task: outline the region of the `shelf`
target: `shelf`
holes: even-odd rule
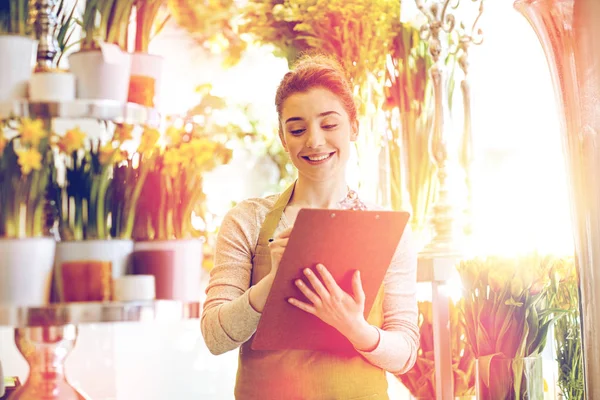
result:
[[[0,102],[0,119],[15,117],[60,118],[69,119],[83,119],[106,120],[120,123],[135,124],[135,125],[142,124],[157,126],[160,124],[160,114],[154,109],[131,103],[124,104],[115,101],[105,100],[77,100],[65,102],[30,102],[26,100],[15,100],[7,102]]]
[[[73,324],[120,322],[161,321],[173,321],[199,318],[200,312],[200,306],[199,302],[186,303],[168,300],[158,300],[156,301],[124,302],[98,302],[60,303],[37,307],[0,306],[0,325],[9,326],[17,328],[30,327],[58,326]]]

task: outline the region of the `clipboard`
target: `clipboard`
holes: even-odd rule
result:
[[[366,211],[319,209],[301,209],[298,214],[285,251],[282,258],[251,344],[252,350],[315,350],[337,352],[354,351],[351,343],[339,332],[316,317],[289,304],[287,299],[291,297],[307,302],[306,298],[293,282],[298,279],[302,279],[311,287],[302,270],[309,267],[320,277],[315,265],[320,262],[326,267],[343,290],[352,294],[352,276],[355,270],[360,270],[362,283],[365,294],[365,320],[369,314],[385,275],[394,255],[409,218],[409,213],[393,211]]]

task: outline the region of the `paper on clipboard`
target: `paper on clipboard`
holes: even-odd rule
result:
[[[313,209],[301,209],[297,217],[288,244],[284,253],[251,345],[253,350],[277,350],[294,349],[332,351],[342,351],[352,349],[350,342],[334,328],[326,324],[315,316],[298,309],[287,302],[287,298],[294,297],[306,302],[304,296],[293,282],[299,278],[308,283],[301,270],[308,267],[314,269],[317,263],[325,265],[343,290],[352,293],[352,276],[355,270],[360,270],[365,297],[365,319],[367,317],[392,259],[409,218],[408,212],[382,211],[368,211]]]

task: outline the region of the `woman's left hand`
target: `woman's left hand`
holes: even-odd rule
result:
[[[322,264],[318,264],[317,269],[323,281],[309,268],[304,269],[304,273],[312,287],[307,286],[301,279],[296,280],[295,284],[311,303],[306,303],[294,298],[288,300],[291,304],[306,312],[316,316],[329,325],[333,327],[349,339],[361,329],[368,325],[364,317],[365,297],[359,271],[355,271],[352,280],[352,295],[341,289],[328,270]]]

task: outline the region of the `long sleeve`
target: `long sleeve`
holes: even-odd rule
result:
[[[256,330],[261,314],[254,310],[249,302],[248,291],[250,286],[252,269],[252,251],[257,235],[255,231],[258,223],[255,210],[251,202],[247,201],[239,204],[231,210],[225,217],[219,231],[216,246],[214,267],[211,271],[209,284],[206,290],[207,296],[203,309],[201,319],[201,330],[208,349],[214,354],[221,354],[236,348],[249,339]]]
[[[409,225],[404,232],[389,268],[384,279],[384,300],[383,304],[384,318],[383,329],[379,329],[380,339],[376,348],[370,352],[358,352],[373,364],[395,375],[404,373],[411,369],[415,362],[419,345],[419,332],[417,324],[418,313],[416,297],[416,275],[417,259],[416,250]]]

